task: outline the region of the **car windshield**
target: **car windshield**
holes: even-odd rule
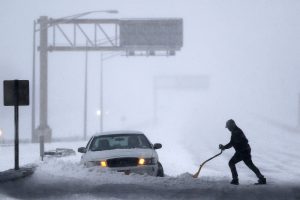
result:
[[[145,136],[146,135],[140,134],[119,134],[115,135],[106,135],[94,137],[93,141],[91,142],[90,149],[92,151],[101,151],[105,150],[122,149],[127,149],[138,148],[147,149],[152,148],[151,144]]]

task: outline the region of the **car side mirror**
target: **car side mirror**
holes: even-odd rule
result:
[[[161,149],[162,148],[162,144],[158,143],[155,143],[153,146],[154,149]]]
[[[82,153],[86,153],[87,151],[88,150],[84,147],[80,147],[79,149],[78,147],[78,152]]]

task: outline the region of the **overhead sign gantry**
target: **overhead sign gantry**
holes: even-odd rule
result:
[[[183,20],[179,18],[166,18],[144,19],[91,19],[65,18],[54,19],[45,16],[41,16],[38,20],[34,30],[35,32],[39,31],[39,45],[38,45],[40,64],[40,86],[39,115],[40,120],[37,129],[32,134],[32,140],[35,142],[39,141],[39,136],[43,136],[45,141],[51,141],[52,132],[48,122],[48,71],[48,53],[58,51],[82,51],[123,52],[128,56],[137,56],[141,55],[146,56],[174,56],[176,52],[182,48],[183,44]]]

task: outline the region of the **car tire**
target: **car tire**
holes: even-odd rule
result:
[[[164,172],[162,164],[159,162],[158,163],[158,168],[157,177],[164,177]]]

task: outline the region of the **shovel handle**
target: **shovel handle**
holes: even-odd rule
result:
[[[207,162],[222,154],[223,150],[221,150],[221,152],[210,158],[203,162],[200,166],[203,165]]]
[[[197,178],[198,177],[202,167],[203,167],[204,164],[218,156],[222,154],[223,150],[221,150],[221,152],[208,159],[201,164],[198,170],[193,176],[193,178]]]

